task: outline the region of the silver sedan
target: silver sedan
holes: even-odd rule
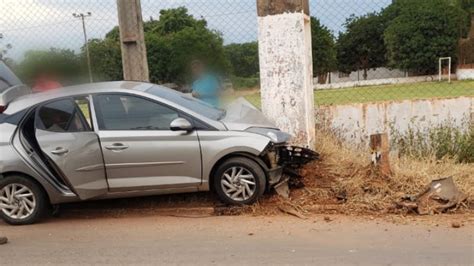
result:
[[[184,94],[158,85],[136,82],[115,82],[97,83],[65,88],[56,91],[28,95],[29,90],[11,73],[4,69],[0,85],[0,217],[10,224],[30,224],[41,218],[50,205],[94,199],[116,198],[213,190],[223,202],[230,204],[252,204],[268,189],[281,181],[284,164],[281,153],[288,155],[286,143],[290,136],[276,128],[259,111],[244,100],[240,100],[228,106],[226,110],[217,109]]]

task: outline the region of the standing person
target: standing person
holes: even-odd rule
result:
[[[215,107],[219,107],[219,98],[221,90],[221,85],[219,81],[218,77],[209,72],[205,64],[199,60],[195,60],[191,62],[191,69],[193,77],[192,89],[192,93],[193,97],[200,99],[209,104]]]
[[[53,77],[55,76],[49,73],[45,72],[40,74],[36,77],[33,87],[33,92],[42,92],[57,89],[63,86]]]

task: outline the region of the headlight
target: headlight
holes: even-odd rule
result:
[[[277,143],[283,143],[288,141],[291,137],[291,135],[289,134],[276,129],[252,127],[246,130],[247,131],[258,134],[263,135],[269,138],[272,142]]]

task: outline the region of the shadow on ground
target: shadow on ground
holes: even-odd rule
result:
[[[158,214],[171,215],[178,215],[180,212],[188,214],[194,210],[198,215],[211,214],[214,208],[222,205],[216,197],[208,192],[201,192],[197,193],[192,193],[154,196],[131,198],[100,200],[62,204],[59,207],[59,211],[54,215],[66,218],[84,218],[117,217],[135,215],[154,215]]]

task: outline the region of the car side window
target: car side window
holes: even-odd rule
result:
[[[89,96],[77,96],[79,97],[75,97],[74,100],[86,121],[89,127],[89,128],[93,128],[92,122],[91,111],[90,105]]]
[[[55,132],[76,132],[89,131],[90,129],[86,123],[81,115],[79,110],[75,103],[72,99],[64,99],[45,104],[46,105],[40,106],[37,112],[36,127],[38,129]]]
[[[113,94],[106,94],[94,96],[94,106],[96,107],[97,119],[100,130],[170,130],[170,123],[180,116],[178,112],[170,108],[155,102],[139,97],[127,95]]]

